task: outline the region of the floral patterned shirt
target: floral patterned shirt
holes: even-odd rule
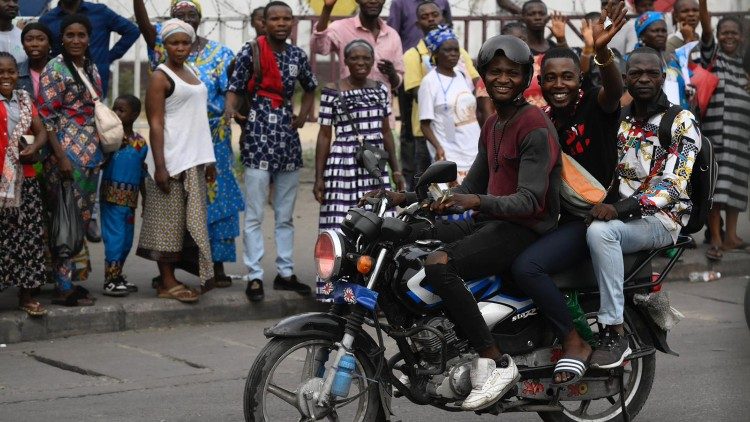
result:
[[[103,160],[103,156],[95,123],[93,98],[84,85],[77,83],[70,70],[64,62],[61,54],[51,60],[44,69],[40,77],[39,98],[38,97],[39,112],[48,129],[57,131],[57,140],[71,161],[76,165],[87,168],[93,168],[99,166]],[[99,95],[101,95],[101,79],[95,65],[90,65],[89,74],[93,75],[92,84]]]
[[[682,226],[687,223],[692,207],[688,192],[688,186],[694,163],[701,146],[701,136],[694,115],[690,112],[683,109],[676,117],[670,132],[672,136],[670,145],[661,145],[658,138],[658,129],[665,111],[654,114],[645,121],[638,121],[631,115],[627,115],[620,125],[618,133],[618,152],[620,158],[616,169],[619,179],[619,191],[621,198],[633,197],[638,199],[643,216],[654,215],[659,219],[675,240]]]

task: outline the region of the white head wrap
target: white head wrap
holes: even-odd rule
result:
[[[169,36],[179,33],[184,33],[190,36],[191,42],[194,42],[196,37],[195,31],[193,27],[187,23],[179,19],[174,18],[163,22],[161,29],[161,33],[160,33],[162,40],[166,41]]]

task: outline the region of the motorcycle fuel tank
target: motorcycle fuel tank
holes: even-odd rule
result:
[[[434,289],[425,280],[424,259],[436,248],[432,245],[426,242],[422,244],[416,244],[403,247],[396,254],[394,258],[397,264],[397,270],[393,284],[395,296],[413,313],[423,315],[435,313],[442,308],[442,299],[434,293]],[[490,329],[498,323],[512,316],[526,312],[535,307],[530,299],[516,298],[502,293],[502,277],[496,275],[470,281],[465,284],[479,305],[480,310]]]

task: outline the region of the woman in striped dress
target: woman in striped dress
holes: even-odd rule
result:
[[[721,259],[723,251],[746,248],[748,246],[737,235],[737,224],[739,212],[747,210],[748,198],[748,181],[750,174],[750,127],[746,114],[750,107],[750,92],[748,84],[748,76],[742,64],[743,56],[741,45],[743,37],[741,21],[733,16],[728,16],[720,20],[717,26],[717,36],[714,40],[712,28],[707,24],[702,35],[701,51],[703,62],[712,67],[712,71],[719,79],[719,83],[709,105],[703,124],[703,134],[715,144],[719,168],[718,179],[714,197],[714,206],[709,218],[709,225],[711,236],[711,246],[706,256],[712,259]],[[722,240],[720,229],[721,209],[726,213],[726,226],[725,235]]]
[[[404,178],[400,171],[388,118],[391,112],[387,89],[384,84],[367,79],[374,63],[374,52],[372,46],[364,40],[355,40],[345,47],[345,59],[350,75],[340,80],[337,86],[327,86],[322,90],[319,116],[320,129],[317,140],[316,153],[316,177],[313,192],[320,205],[319,230],[337,229],[350,208],[355,207],[359,199],[368,192],[380,188],[390,188],[388,172],[383,169],[382,179],[373,178],[357,161],[355,155],[360,146],[360,141],[385,150],[389,156],[388,160],[395,182],[400,190],[404,189]],[[332,132],[335,126],[335,140],[331,144]]]

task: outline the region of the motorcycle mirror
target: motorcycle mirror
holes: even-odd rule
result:
[[[457,179],[457,167],[455,162],[447,161],[438,161],[429,166],[420,177],[415,187],[417,188],[428,185],[432,183],[448,183]]]

